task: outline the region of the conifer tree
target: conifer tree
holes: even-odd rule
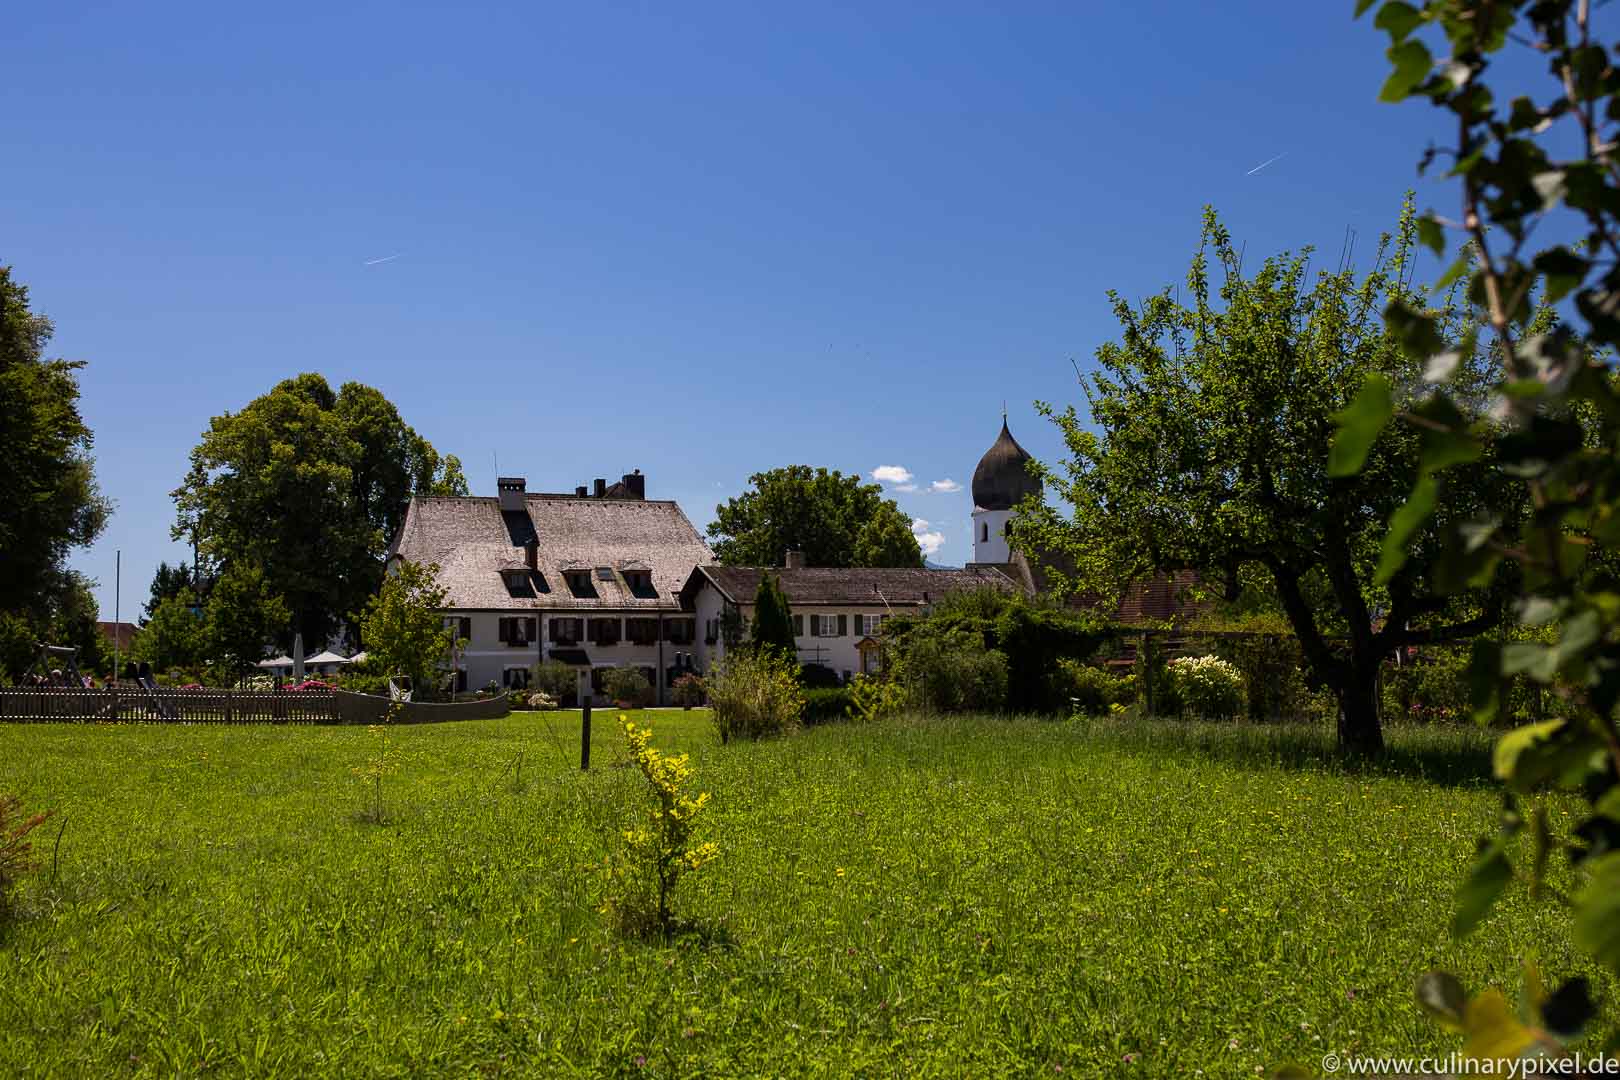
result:
[[[797,648],[789,603],[775,575],[764,574],[756,591],[754,617],[750,631],[750,643],[757,650],[768,650],[776,652],[791,661],[797,661]]]

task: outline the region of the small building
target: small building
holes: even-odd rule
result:
[[[714,561],[712,552],[675,502],[645,498],[645,476],[637,470],[610,486],[602,479],[568,493],[529,493],[524,477],[500,477],[497,497],[420,497],[413,499],[389,555],[390,568],[400,560],[441,566],[439,580],[450,596],[444,616],[465,643],[453,659],[458,690],[495,684],[507,688],[527,687],[531,668],[541,660],[557,660],[590,674],[597,693],[605,669],[626,665],[642,669],[663,703],[674,674],[692,664],[696,637],[694,617],[682,609],[677,595],[694,566]]]
[[[98,630],[106,641],[109,652],[115,647],[122,656],[129,656],[138,628],[135,624],[127,622],[99,621],[97,624]]]
[[[994,566],[953,569],[911,568],[838,568],[804,567],[798,552],[790,552],[783,568],[735,567],[710,564],[695,566],[680,592],[681,607],[695,616],[700,631],[699,664],[705,668],[724,654],[727,623],[745,636],[753,616],[754,600],[761,581],[767,573],[777,578],[791,609],[799,660],[803,664],[824,666],[846,681],[857,673],[875,674],[881,669],[883,624],[893,614],[923,612],[947,593],[987,588],[1010,592],[1018,589],[1013,580]]]

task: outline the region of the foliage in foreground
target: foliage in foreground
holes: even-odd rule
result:
[[[693,775],[688,754],[666,754],[651,745],[652,727],[638,725],[621,714],[620,725],[632,763],[649,786],[654,805],[640,814],[632,814],[630,827],[623,831],[623,848],[607,862],[610,891],[602,906],[623,932],[641,935],[654,930],[667,935],[674,926],[674,893],[682,877],[707,865],[719,855],[718,845],[711,841],[696,843],[693,838],[694,824],[711,799],[709,793],[688,794]]]
[[[1494,411],[1506,428],[1471,423],[1463,402],[1473,397],[1472,373],[1458,365],[1435,314],[1408,302],[1389,303],[1385,321],[1423,371],[1423,396],[1409,399],[1387,380],[1369,376],[1345,414],[1333,445],[1333,471],[1353,483],[1369,473],[1368,450],[1391,437],[1422,439],[1421,468],[1403,505],[1391,513],[1381,556],[1386,579],[1402,572],[1415,558],[1413,537],[1435,533],[1458,587],[1475,587],[1511,568],[1520,581],[1514,613],[1527,634],[1517,640],[1476,642],[1471,665],[1474,715],[1483,722],[1497,715],[1502,683],[1517,674],[1572,695],[1579,707],[1569,715],[1514,729],[1498,741],[1494,769],[1509,791],[1496,831],[1481,842],[1458,896],[1453,928],[1459,936],[1471,932],[1516,881],[1536,899],[1556,898],[1571,910],[1570,940],[1613,972],[1620,972],[1620,608],[1620,391],[1611,361],[1620,335],[1620,76],[1607,46],[1594,39],[1589,0],[1547,0],[1529,5],[1430,0],[1421,6],[1386,0],[1374,20],[1389,36],[1392,69],[1380,96],[1391,103],[1420,95],[1445,112],[1461,197],[1461,221],[1427,215],[1418,225],[1427,244],[1443,255],[1449,226],[1468,238],[1446,278],[1463,282],[1492,332]],[[1569,1044],[1590,1026],[1593,1011],[1581,976],[1568,977],[1548,996],[1530,979],[1518,1018],[1495,989],[1467,997],[1465,980],[1437,972],[1419,985],[1420,1004],[1467,1035],[1465,1052],[1485,1058],[1513,1058]],[[1527,45],[1550,76],[1535,95],[1498,99],[1487,82],[1510,41]],[[1524,528],[1495,504],[1479,506],[1465,496],[1482,463],[1518,504],[1533,507]],[[1580,791],[1585,801],[1572,822],[1552,812],[1552,788]],[[1525,247],[1544,220],[1556,223],[1541,235],[1585,234],[1579,245],[1556,242],[1533,255]],[[1552,326],[1537,318],[1536,305],[1572,299],[1575,318]],[[1575,880],[1566,889],[1549,886],[1558,854],[1566,856]],[[1450,56],[1437,66],[1424,36],[1443,42]],[[1376,1],[1359,0],[1358,15]]]
[[[730,650],[713,666],[704,681],[714,726],[723,744],[734,738],[755,739],[792,733],[800,726],[804,709],[804,692],[798,680],[797,665],[772,650]]]

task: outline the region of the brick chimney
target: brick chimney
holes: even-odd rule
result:
[[[601,498],[605,495],[606,489],[606,482],[605,478],[596,478],[593,482],[593,496],[597,498]]]
[[[588,494],[588,488],[584,485],[580,485],[575,488],[575,497],[585,498]]]
[[[645,477],[638,468],[630,474],[625,474],[622,479],[624,487],[631,498],[645,500]]]
[[[802,551],[798,550],[789,550],[785,552],[784,563],[784,568],[791,570],[804,569],[804,555]]]
[[[525,508],[526,479],[519,477],[500,477],[497,481],[500,508],[503,512],[508,511],[523,512]]]

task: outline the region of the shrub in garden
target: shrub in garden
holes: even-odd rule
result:
[[[807,663],[800,667],[800,682],[807,690],[837,688],[842,686],[843,682],[839,674],[825,664]]]
[[[50,817],[53,811],[25,815],[21,799],[13,794],[0,795],[0,922],[11,916],[11,893],[21,875],[36,866],[28,834]]]
[[[939,712],[1004,711],[1008,698],[1008,664],[1006,656],[998,650],[985,648],[966,633],[913,638],[895,659],[892,678],[904,688],[910,704],[916,708]]]
[[[1242,676],[1236,666],[1215,656],[1177,658],[1169,663],[1170,682],[1176,687],[1183,713],[1207,719],[1232,720],[1245,714],[1245,694]]]
[[[623,834],[623,847],[607,862],[610,890],[602,909],[615,917],[620,929],[631,934],[655,929],[666,934],[672,927],[674,891],[681,877],[706,865],[719,855],[714,842],[693,843],[693,825],[710,799],[706,792],[693,796],[686,793],[693,775],[687,754],[667,756],[651,746],[652,728],[635,725],[621,714],[620,721],[632,762],[639,770],[654,797],[654,805],[643,814],[635,815]]]
[[[905,689],[895,680],[884,678],[873,678],[862,673],[855,677],[849,688],[850,703],[846,713],[850,719],[860,721],[876,720],[901,711],[905,706]]]
[[[622,666],[608,669],[603,673],[602,682],[604,690],[611,700],[624,705],[642,707],[652,704],[653,688],[649,680],[637,667]]]
[[[554,710],[559,707],[556,698],[544,692],[532,692],[527,697],[527,708],[538,710]]]
[[[1075,711],[1087,715],[1107,715],[1115,705],[1126,705],[1134,701],[1136,692],[1134,676],[1127,674],[1118,674],[1068,658],[1058,660],[1058,671],[1054,677],[1058,682],[1060,692],[1070,700]]]
[[[797,680],[797,666],[771,650],[739,650],[727,652],[704,680],[715,726],[723,743],[734,737],[754,739],[789,733],[800,725],[804,708],[804,693]]]
[[[561,702],[577,694],[577,681],[578,677],[574,668],[560,661],[554,660],[546,660],[532,666],[530,670],[530,685],[531,689],[544,693]]]
[[[1467,719],[1471,712],[1470,692],[1467,680],[1468,652],[1455,648],[1429,648],[1409,657],[1401,665],[1387,664],[1382,674],[1384,711],[1387,719],[1405,719],[1418,722],[1441,722]]]
[[[672,697],[674,704],[686,707],[702,705],[705,693],[705,684],[703,678],[695,673],[688,672],[675,680],[672,689]]]
[[[846,718],[853,703],[853,693],[849,688],[815,688],[804,691],[805,703],[803,721],[806,726],[838,721]]]

